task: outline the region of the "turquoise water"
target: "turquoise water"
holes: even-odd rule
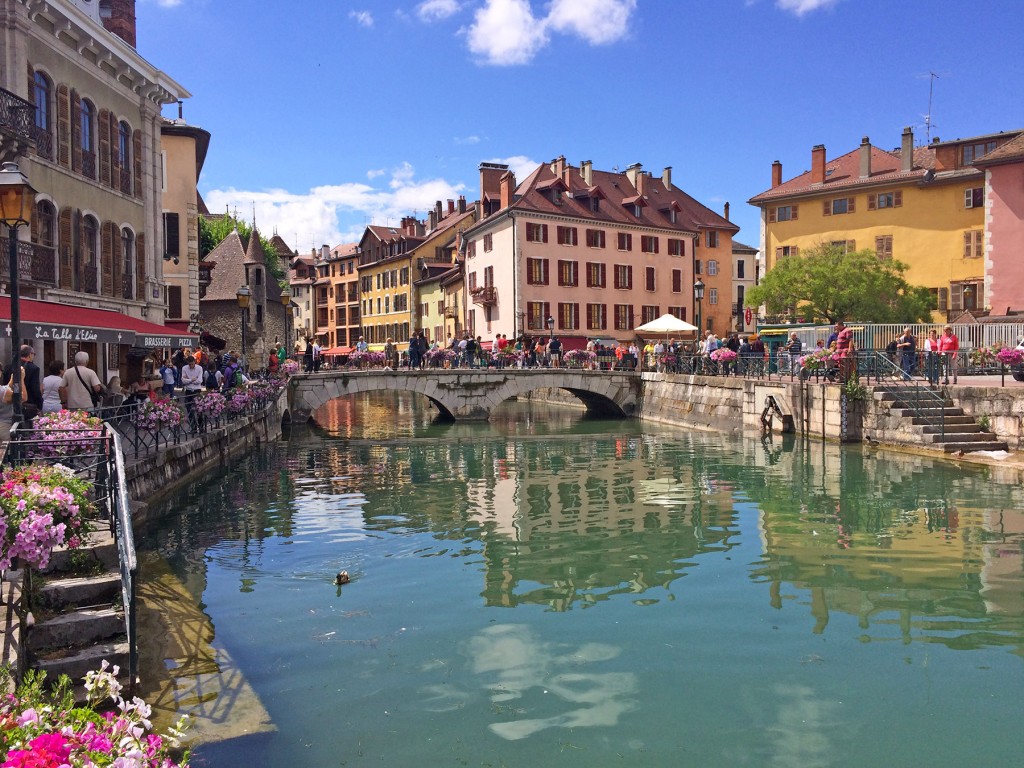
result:
[[[235,690],[206,691],[205,707],[214,713],[192,758],[196,766],[730,766],[1007,765],[1019,763],[1024,619],[1024,498],[1017,478],[919,457],[821,444],[722,436],[581,419],[579,413],[512,404],[489,425],[434,425],[428,403],[380,394],[336,403],[319,415],[326,429],[296,431],[170,500],[161,522],[142,543],[144,574],[168,569],[183,585],[181,602],[207,619],[221,677],[246,681],[274,729],[246,736],[227,732],[245,716]],[[154,660],[181,683],[200,665],[186,647]],[[348,571],[352,583],[334,586],[337,571]]]

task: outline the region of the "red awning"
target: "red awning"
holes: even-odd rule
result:
[[[354,347],[341,347],[339,346],[320,351],[322,356],[333,356],[348,355],[353,351]]]
[[[20,335],[25,339],[83,342],[116,343],[149,348],[166,347],[197,347],[198,336],[120,313],[92,308],[72,306],[60,303],[20,299]],[[0,295],[0,333],[10,331],[10,297]]]

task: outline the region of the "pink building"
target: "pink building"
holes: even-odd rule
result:
[[[619,173],[594,170],[589,160],[571,167],[562,156],[537,168],[520,184],[504,164],[482,163],[479,223],[466,230],[463,250],[467,291],[473,305],[467,309],[466,329],[487,339],[497,334],[538,336],[552,330],[568,349],[583,347],[588,338],[626,341],[635,338],[634,328],[667,312],[693,323],[696,245],[701,235],[730,254],[732,236],[739,228],[672,185],[670,167],[656,178],[636,164]],[[727,268],[721,271],[725,287],[731,283]],[[704,313],[710,309],[705,298]]]
[[[985,279],[986,305],[990,307],[993,314],[1009,314],[1013,311],[1024,311],[1024,133],[973,162],[975,166],[984,169],[986,210],[985,226],[986,260]]]

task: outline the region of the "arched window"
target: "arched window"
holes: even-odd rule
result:
[[[56,248],[56,211],[52,203],[46,200],[41,200],[36,203],[35,210],[35,229],[37,237],[37,242],[42,245],[52,248]]]
[[[96,151],[95,147],[96,123],[96,109],[88,99],[82,99],[80,106],[80,126],[82,162],[82,174],[91,179],[96,179]]]
[[[36,154],[49,160],[53,160],[52,119],[52,83],[43,72],[36,71],[34,77],[35,126]]]
[[[99,230],[99,225],[97,220],[91,216],[87,215],[82,218],[81,233],[81,290],[87,293],[98,294]]]
[[[121,279],[122,283],[121,294],[123,299],[133,299],[135,288],[134,272],[135,250],[135,235],[129,228],[123,228],[121,234]]]
[[[131,194],[131,183],[132,173],[131,162],[132,128],[124,121],[119,122],[118,141],[118,161],[120,172],[120,178],[119,187],[120,191],[126,194]]]

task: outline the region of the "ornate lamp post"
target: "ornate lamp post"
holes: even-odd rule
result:
[[[284,342],[286,351],[290,349],[290,330],[292,310],[291,305],[292,293],[289,285],[285,285],[281,292],[281,301],[284,307],[285,315],[285,337]]]
[[[696,301],[696,322],[698,329],[698,339],[703,329],[701,313],[701,303],[703,299],[705,291],[705,285],[698,276],[698,278],[694,284],[694,297]]]
[[[245,362],[246,350],[247,311],[251,296],[251,290],[246,286],[241,286],[236,292],[236,296],[238,304],[241,310],[241,352],[243,359],[243,367]]]
[[[546,326],[548,330],[549,335],[553,333],[555,322],[554,318],[550,314],[546,319]]]
[[[9,271],[10,323],[12,351],[12,402],[15,422],[20,423],[23,417],[22,402],[20,348],[21,344],[20,325],[20,306],[18,276],[18,227],[29,224],[35,192],[15,162],[5,162],[0,169],[0,218],[7,227],[9,244]]]

